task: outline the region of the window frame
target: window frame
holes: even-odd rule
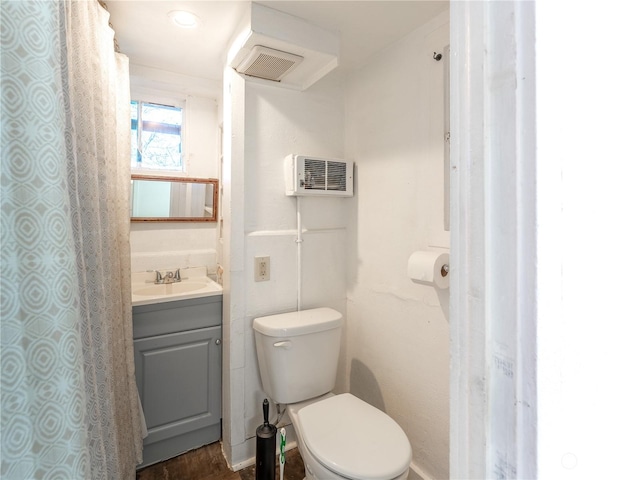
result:
[[[181,138],[181,151],[180,153],[181,169],[168,169],[131,166],[131,172],[135,174],[170,176],[184,176],[188,175],[187,160],[188,143],[187,140],[188,118],[186,105],[187,103],[185,97],[151,93],[143,90],[131,90],[131,102],[135,102],[153,104],[178,108],[182,109]],[[141,135],[142,130],[138,129],[138,136]]]

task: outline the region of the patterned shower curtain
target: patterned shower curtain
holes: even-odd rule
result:
[[[108,24],[108,14],[95,0],[65,1],[1,0],[1,51],[1,247],[0,287],[1,291],[1,458],[0,477],[4,479],[133,479],[142,451],[141,420],[134,374],[130,287],[129,214],[129,94],[127,57],[114,53],[114,35]]]

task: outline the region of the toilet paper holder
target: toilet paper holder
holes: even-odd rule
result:
[[[416,283],[435,286],[441,289],[449,288],[449,273],[450,269],[449,254],[446,249],[438,247],[431,247],[426,250],[413,252],[408,260],[407,271],[409,278]]]

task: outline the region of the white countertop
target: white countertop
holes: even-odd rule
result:
[[[211,296],[222,295],[222,287],[207,276],[207,271],[206,267],[193,267],[180,269],[181,282],[167,284],[154,284],[156,276],[155,272],[137,272],[132,274],[132,306],[136,306],[154,304],[172,301],[181,300]],[[166,275],[166,270],[160,270],[161,274]]]

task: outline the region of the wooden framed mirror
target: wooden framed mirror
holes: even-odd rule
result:
[[[218,215],[218,180],[210,178],[206,179],[183,177],[150,176],[142,175],[131,175],[131,197],[130,214],[132,222],[216,222]]]

